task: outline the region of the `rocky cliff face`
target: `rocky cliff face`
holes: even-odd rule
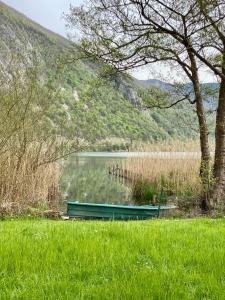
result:
[[[134,87],[136,85],[133,79],[131,78],[123,78],[123,77],[118,75],[118,76],[115,80],[115,88],[119,90],[128,101],[135,107],[141,107],[142,105],[142,101],[140,97],[138,95],[138,91],[137,93],[138,85],[136,90]]]

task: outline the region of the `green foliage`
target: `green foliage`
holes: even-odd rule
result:
[[[0,283],[0,300],[7,300],[30,299],[34,300],[45,299],[65,299],[69,300],[76,299],[135,299],[171,299],[175,300],[186,299],[225,299],[224,285],[225,271],[225,223],[224,219],[211,220],[207,219],[189,220],[176,220],[141,221],[133,222],[79,222],[24,220],[0,222],[0,268],[1,272]]]
[[[147,179],[143,178],[138,178],[140,179],[135,180],[132,186],[132,197],[135,202],[136,203],[140,205],[143,204],[157,204],[166,203],[167,199],[167,197],[166,192],[161,191],[155,186],[150,183]]]

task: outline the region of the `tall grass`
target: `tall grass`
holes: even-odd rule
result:
[[[27,213],[30,209],[30,212],[42,209],[57,208],[59,174],[59,168],[56,162],[51,162],[47,164],[41,164],[45,158],[44,152],[40,153],[39,145],[32,144],[27,147],[22,155],[18,157],[18,153],[13,149],[12,151],[8,150],[0,156],[0,214],[20,214]]]
[[[141,152],[160,152],[158,151],[168,152],[164,155],[153,156],[128,157],[123,163],[123,168],[130,174],[132,185],[133,195],[137,198],[137,194],[141,195],[141,189],[145,188],[147,194],[155,194],[159,195],[160,191],[162,188],[167,191],[167,196],[174,196],[171,198],[190,199],[197,199],[201,191],[201,183],[199,175],[200,161],[200,157],[198,141],[192,141],[186,142],[176,141],[170,142],[154,144],[153,145],[149,144],[141,145],[134,150]],[[180,156],[173,152],[187,152]],[[213,143],[211,143],[211,147],[213,148]],[[144,194],[142,198],[146,198]],[[149,187],[147,190],[147,184]],[[153,199],[149,199],[150,202]]]
[[[134,144],[130,149],[130,151],[149,152],[155,152],[159,151],[166,152],[200,152],[200,144],[199,139],[197,139],[183,140],[185,141],[173,139],[168,139],[170,140],[161,141],[152,143],[152,142],[147,143],[149,142],[144,143],[142,142],[138,143],[134,143]],[[209,142],[211,152],[212,150],[213,152],[215,146],[214,142],[215,141],[211,140]]]
[[[133,174],[133,180],[137,179],[147,179],[151,185],[159,189],[163,187],[169,190],[174,193],[181,193],[189,191],[191,192],[195,192],[199,191],[200,186],[199,175],[198,177],[199,171],[200,162],[198,159],[182,158],[176,158],[172,157],[162,158],[140,157],[130,157],[132,158],[127,158],[123,164],[123,167],[131,173],[129,174]]]

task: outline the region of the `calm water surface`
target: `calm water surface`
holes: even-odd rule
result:
[[[81,202],[100,203],[119,204],[130,203],[130,189],[121,180],[117,180],[108,173],[109,166],[115,164],[120,164],[126,156],[126,153],[94,152],[81,153],[70,156],[69,159],[64,162],[63,169],[63,173],[61,183],[61,188],[64,200],[73,200]]]

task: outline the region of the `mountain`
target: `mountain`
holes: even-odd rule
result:
[[[174,85],[157,79],[150,79],[146,80],[137,80],[136,83],[145,88],[154,87],[156,87],[166,91],[169,91],[174,88]],[[218,90],[219,84],[215,82],[210,82],[208,83],[203,83],[200,85],[204,88],[209,88],[214,90]],[[188,84],[184,84],[188,89],[188,87],[190,88],[191,87],[191,83],[186,83]]]
[[[201,83],[202,93],[204,97],[204,102],[206,110],[211,111],[215,110],[217,106],[217,101],[215,96],[217,95],[219,88],[219,84],[215,82],[211,82],[207,83]],[[146,80],[137,80],[136,82],[137,84],[145,89],[148,89],[154,87],[158,88],[166,92],[172,92],[176,89],[175,85],[159,80],[155,79],[150,79]],[[191,83],[187,83],[185,84],[181,84],[180,87],[181,87],[183,92],[193,92],[193,87]]]
[[[173,89],[173,85],[162,81],[161,80],[153,79],[150,79],[146,80],[138,80],[138,84],[143,87],[146,88],[152,87],[156,87],[161,89],[165,91],[171,91],[169,90]]]
[[[57,127],[57,123],[63,123],[65,128],[64,133],[72,138],[80,137],[94,144],[104,140],[142,140],[149,141],[162,140],[170,138],[189,138],[197,136],[195,130],[190,129],[188,124],[194,124],[196,120],[191,108],[185,106],[181,113],[181,107],[165,110],[161,110],[153,109],[149,111],[144,111],[138,108],[142,102],[138,92],[139,88],[144,88],[150,85],[163,89],[170,89],[172,85],[158,80],[137,81],[135,78],[118,76],[116,80],[100,81],[96,74],[96,68],[92,64],[79,61],[75,61],[69,64],[65,65],[61,71],[56,68],[54,62],[64,55],[73,46],[68,40],[53,32],[44,28],[10,7],[0,1],[0,65],[6,64],[8,54],[17,52],[25,56],[30,51],[35,51],[43,61],[45,66],[46,75],[53,77],[60,75],[61,80],[60,85],[63,95],[60,100],[56,103],[53,112],[48,116],[51,120],[51,126]],[[79,51],[78,46],[74,51]]]

